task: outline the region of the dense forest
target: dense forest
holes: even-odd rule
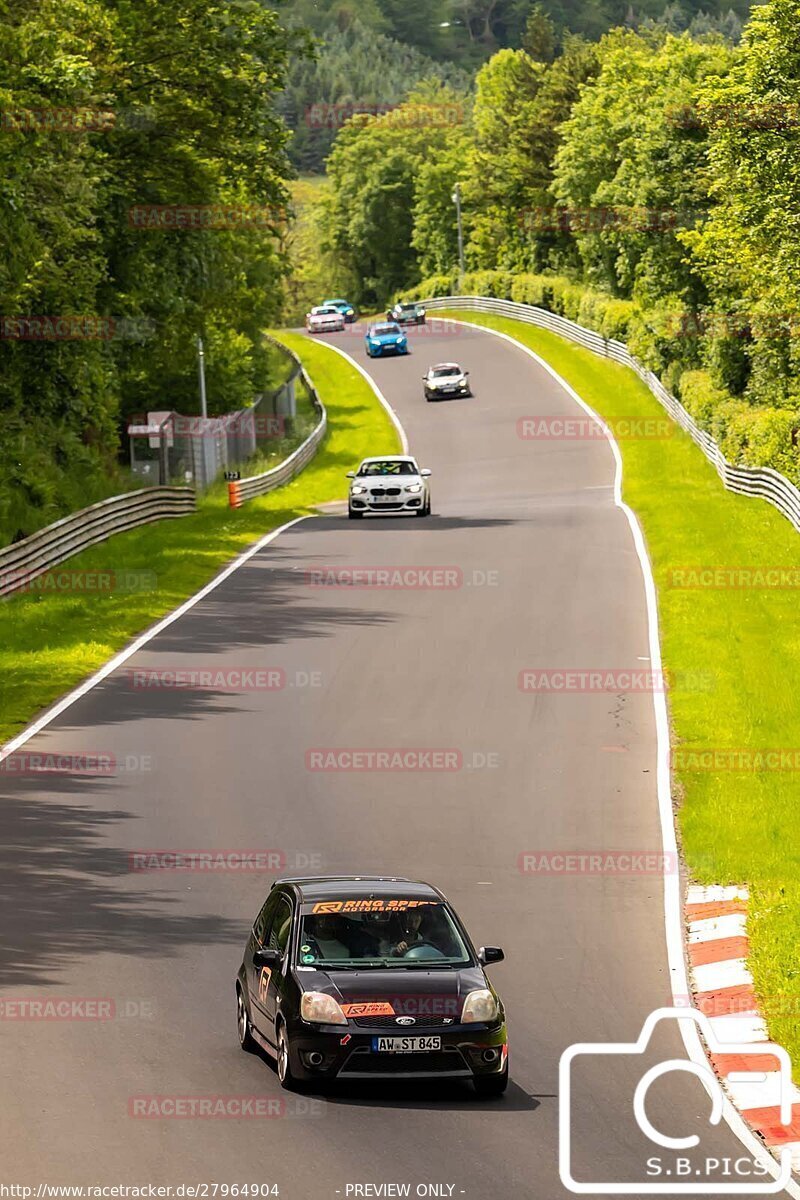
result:
[[[196,336],[205,338],[210,411],[227,411],[250,401],[263,377],[262,328],[279,316],[280,281],[286,269],[281,243],[287,200],[286,131],[273,102],[285,84],[287,64],[308,53],[308,37],[284,30],[277,15],[258,4],[208,4],[206,0],[141,0],[132,6],[108,0],[6,0],[0,7],[0,289],[2,308],[0,347],[0,545],[120,486],[114,478],[124,416],[150,409],[197,410]]]
[[[657,106],[714,105],[713,93],[768,97],[792,92],[796,78],[797,4],[782,0],[758,9],[743,50],[737,50],[746,0],[424,0],[185,0],[137,0],[3,0],[0,4],[0,410],[0,545],[127,484],[119,469],[127,417],[153,409],[197,412],[196,339],[205,340],[209,412],[235,410],[263,389],[268,368],[261,330],[283,318],[294,319],[291,204],[294,175],[331,163],[325,212],[305,215],[305,233],[331,285],[347,286],[366,304],[454,266],[451,184],[463,180],[471,269],[545,273],[593,288],[616,305],[666,304],[668,294],[694,310],[711,303],[750,307],[773,287],[789,312],[795,136],[693,119],[658,122]],[[522,229],[520,210],[578,203],[616,205],[625,202],[711,211],[709,218],[657,242],[641,231]],[[794,394],[792,346],[753,337],[713,341],[714,386],[787,403]],[[688,364],[704,363],[706,340],[699,337],[683,352]],[[773,74],[759,47],[775,43]],[[778,219],[761,209],[774,195]]]
[[[295,135],[289,148],[292,161],[300,171],[321,171],[336,135],[347,117],[360,110],[376,114],[406,98],[412,88],[433,78],[468,93],[476,70],[496,51],[506,47],[535,49],[542,18],[550,24],[557,49],[571,32],[595,41],[614,26],[645,29],[659,27],[676,34],[689,30],[694,36],[720,31],[731,43],[739,40],[750,0],[599,0],[435,0],[277,0],[277,7],[287,23],[308,28],[314,34],[316,51],[313,60],[295,59],[290,66],[287,88],[278,107]]]
[[[797,444],[800,439],[800,275],[800,0],[773,0],[754,9],[739,46],[717,34],[675,36],[659,22],[638,30],[618,28],[596,42],[559,32],[543,12],[526,49],[501,48],[478,71],[474,102],[456,134],[412,117],[429,105],[453,103],[451,89],[430,83],[406,100],[407,121],[390,114],[354,117],[340,133],[329,160],[330,197],[322,212],[324,250],[341,263],[361,305],[382,305],[392,295],[487,294],[542,305],[626,342],[673,389],[734,461],[771,465],[799,480]],[[466,278],[460,279],[452,192],[461,184],[466,235]]]

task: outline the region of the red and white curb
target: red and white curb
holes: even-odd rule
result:
[[[747,966],[749,944],[746,930],[748,895],[747,888],[689,886],[686,903],[688,950],[694,1006],[706,1015],[715,1038],[721,1043],[746,1043],[753,1046],[753,1055],[710,1053],[709,1057],[731,1100],[748,1126],[777,1157],[785,1150],[790,1150],[793,1171],[800,1173],[800,1090],[792,1084],[791,1092],[792,1111],[790,1125],[782,1125],[780,1118],[780,1074],[778,1061],[773,1054],[758,1052],[759,1043],[769,1043],[769,1035],[755,995],[753,978]]]

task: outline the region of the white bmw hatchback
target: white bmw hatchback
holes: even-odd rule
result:
[[[430,515],[431,509],[430,490],[428,480],[431,474],[430,470],[420,468],[412,456],[385,456],[364,459],[356,472],[349,472],[350,485],[348,513],[350,519],[360,519],[366,514],[398,513],[426,517]]]

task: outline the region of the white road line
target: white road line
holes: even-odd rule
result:
[[[308,517],[299,517],[270,532],[243,553],[224,569],[208,584],[173,611],[138,637],[80,685],[47,710],[29,726],[0,749],[0,762],[47,726],[57,717],[99,684],[149,642],[213,591],[232,574],[282,533]]]
[[[99,684],[166,628],[181,617],[212,592],[232,574],[239,569],[281,534],[309,517],[302,516],[284,524],[261,538],[239,556],[193,596],[138,637],[80,685],[48,709],[32,723],[10,741],[0,748],[0,763],[48,725],[60,715]],[[329,347],[350,361],[369,383],[381,403],[388,411],[401,439],[404,453],[408,453],[408,440],[404,429],[397,416],[374,382],[360,366],[346,354],[335,347]]]
[[[317,343],[325,346],[347,360],[362,376],[369,384],[379,401],[387,412],[401,440],[402,451],[405,455],[410,453],[407,435],[395,411],[372,377],[368,373],[353,357],[343,350],[329,342]]]
[[[619,447],[602,419],[545,359],[510,335],[487,327],[449,317],[455,323],[469,326],[506,341],[515,346],[539,364],[587,414],[601,425],[615,460],[614,500],[628,520],[644,579],[652,667],[656,673],[662,670],[656,586],[642,530],[635,514],[622,498],[623,463]],[[680,878],[678,872],[666,872],[664,879],[665,928],[670,981],[675,1006],[680,1007],[689,992],[683,940],[683,910]],[[678,850],[673,814],[670,780],[670,741],[666,694],[654,690],[653,699],[657,736],[657,789],[663,851],[677,858]],[[763,1161],[764,1147],[727,1097],[722,1112],[725,1121],[753,1157]],[[706,1066],[708,1061],[696,1023],[678,1020],[678,1024],[688,1057],[697,1065]],[[786,1193],[800,1200],[800,1187],[792,1180],[785,1188]],[[759,1037],[739,1038],[740,1041],[766,1040],[768,1035],[762,1020]],[[780,1165],[764,1162],[765,1166],[776,1180],[780,1174]],[[711,1020],[719,1022],[742,1019],[722,1017]],[[711,1096],[712,1086],[704,1084]]]

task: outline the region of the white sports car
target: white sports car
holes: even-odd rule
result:
[[[314,307],[306,316],[306,329],[311,334],[341,331],[345,330],[345,315],[337,308],[325,305]]]
[[[362,461],[358,471],[347,473],[351,481],[348,506],[349,519],[360,519],[367,513],[404,513],[424,517],[429,516],[431,511],[430,490],[428,480],[431,474],[430,470],[420,468],[412,456],[370,457]]]
[[[425,399],[430,401],[452,396],[464,396],[468,397],[472,395],[469,383],[469,372],[463,370],[457,363],[444,363],[430,367],[427,373],[423,378]]]

